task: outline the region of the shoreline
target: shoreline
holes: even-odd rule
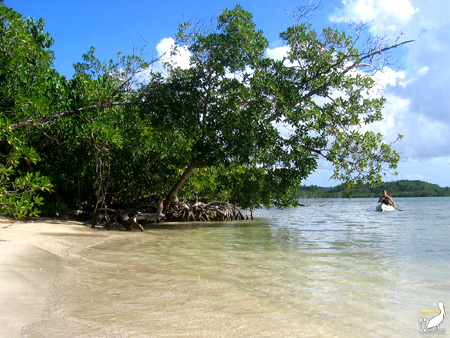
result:
[[[38,322],[47,320],[50,316],[50,301],[53,285],[63,269],[65,261],[90,246],[99,244],[117,236],[111,231],[107,235],[100,229],[92,229],[87,225],[81,222],[50,219],[36,219],[24,222],[0,217],[0,302],[1,306],[0,317],[0,337],[22,337],[24,328]]]
[[[448,290],[448,271],[441,268],[446,255],[431,259],[439,249],[446,249],[446,244],[439,241],[449,234],[445,223],[448,213],[444,203],[437,205],[431,201],[420,203],[418,208],[413,201],[405,204],[406,213],[381,216],[373,210],[372,201],[357,201],[348,202],[316,203],[309,208],[265,211],[260,216],[271,221],[242,222],[240,226],[219,226],[202,223],[171,228],[166,226],[137,231],[109,231],[99,228],[91,229],[88,223],[50,219],[40,219],[12,224],[0,223],[0,337],[116,337],[322,337],[409,336],[419,333],[418,318],[424,317],[421,311],[432,309],[438,301],[446,302],[442,290]],[[415,251],[407,250],[410,237],[418,241]],[[429,219],[427,227],[419,218],[428,213],[438,216]],[[330,213],[317,213],[326,207]],[[425,258],[430,264],[422,265]]]
[[[143,261],[133,252],[123,248],[132,243],[148,243],[148,238],[139,231],[109,231],[100,228],[92,229],[88,223],[50,219],[36,219],[28,222],[0,223],[0,337],[44,337],[48,338],[73,337],[256,337],[269,336],[298,337],[301,331],[292,315],[279,313],[279,306],[264,299],[259,300],[223,282],[217,275],[233,279],[232,267],[214,265],[212,276],[210,269],[197,273],[192,265],[187,272],[189,254],[186,250],[185,234],[179,233],[174,237],[166,231],[149,232],[155,245],[140,253],[146,256]],[[117,253],[117,261],[108,258]],[[167,260],[154,259],[163,255]]]

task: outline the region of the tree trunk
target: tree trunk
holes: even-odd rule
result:
[[[180,178],[168,194],[164,202],[164,210],[166,210],[167,206],[174,201],[175,197],[176,196],[178,192],[194,171],[196,169],[202,167],[196,164],[192,163],[186,168],[186,169]]]

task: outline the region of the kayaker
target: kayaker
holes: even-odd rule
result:
[[[396,205],[393,199],[387,194],[387,190],[383,190],[383,196],[380,197],[378,201],[378,203],[382,203],[388,205],[392,205],[395,209],[396,207]]]

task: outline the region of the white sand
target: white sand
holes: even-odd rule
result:
[[[70,255],[75,255],[82,250],[91,245],[100,243],[115,234],[101,231],[92,229],[88,226],[79,222],[49,220],[39,219],[35,221],[23,222],[16,222],[0,217],[0,337],[4,338],[15,337],[22,337],[21,330],[26,326],[45,319],[49,311],[49,299],[52,286],[56,278],[61,271],[64,258]]]

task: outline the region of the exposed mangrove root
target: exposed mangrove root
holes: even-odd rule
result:
[[[177,221],[229,221],[249,219],[247,212],[245,217],[237,206],[228,202],[220,202],[216,201],[205,203],[198,200],[198,199],[194,202],[182,202],[177,199],[175,199],[166,212],[166,219]],[[251,219],[253,219],[252,211],[251,213]]]
[[[142,231],[144,230],[144,226],[149,222],[172,221],[180,221],[184,222],[195,221],[229,221],[253,219],[252,211],[246,210],[244,215],[240,209],[235,205],[228,202],[223,202],[215,201],[206,203],[198,200],[192,201],[179,201],[176,197],[173,202],[168,205],[163,214],[164,203],[164,199],[158,199],[157,208],[155,212],[128,211],[124,211],[120,209],[106,208],[99,208],[92,217],[91,227],[95,227],[104,221],[104,227],[109,230],[116,229],[121,225],[127,230],[131,231],[135,227]]]
[[[130,216],[127,212],[123,212],[119,210],[107,208],[99,208],[93,216],[91,226],[93,228],[95,228],[97,224],[103,220],[105,221],[105,227],[109,230],[113,228],[117,228],[117,224],[122,224],[125,228],[127,230],[131,231],[135,226],[142,231],[144,230],[143,226],[137,222],[137,218],[135,214]]]
[[[149,213],[137,212],[136,217],[136,219],[141,221],[143,220],[145,224],[149,221],[154,221],[159,222],[159,220],[161,220],[165,218],[165,216],[162,212],[163,208],[164,199],[160,199],[158,202],[158,206],[157,211],[153,213]]]

